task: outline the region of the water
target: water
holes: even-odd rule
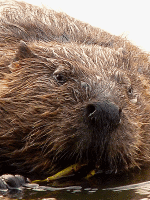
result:
[[[32,199],[55,200],[111,200],[150,200],[150,169],[137,170],[139,171],[124,174],[116,175],[101,175],[94,177],[89,180],[81,179],[83,180],[63,180],[57,181],[43,185],[34,184],[30,184],[25,187],[21,189],[15,190],[9,191],[11,192],[5,191],[1,191],[0,194],[1,194],[0,199],[4,199],[4,197],[8,197],[11,199]]]

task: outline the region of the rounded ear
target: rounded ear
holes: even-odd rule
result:
[[[16,56],[14,60],[15,61],[27,58],[32,58],[37,56],[30,50],[30,49],[24,41],[20,41],[20,42],[17,53],[16,52]]]

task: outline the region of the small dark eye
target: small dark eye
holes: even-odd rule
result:
[[[66,82],[66,77],[62,74],[56,74],[55,77],[58,83],[63,84]]]
[[[128,89],[128,94],[130,94],[130,96],[133,92],[133,88],[130,86]]]

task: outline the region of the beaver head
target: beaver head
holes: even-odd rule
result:
[[[8,56],[9,64],[7,64],[8,68],[8,72],[2,73],[0,97],[0,159],[3,167],[9,164],[10,168],[15,169],[20,172],[27,172],[40,171],[46,174],[51,169],[54,167],[56,171],[75,163],[85,163],[93,166],[105,171],[109,170],[113,171],[122,170],[138,166],[144,161],[149,161],[149,155],[148,150],[149,146],[148,135],[150,114],[148,104],[149,94],[143,76],[138,71],[128,58],[124,56],[122,49],[117,51],[109,48],[91,45],[65,44],[37,42],[29,43],[28,46],[22,41],[18,47],[9,47],[9,53],[11,48],[11,55]]]

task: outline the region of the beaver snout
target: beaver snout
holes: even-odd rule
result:
[[[91,103],[86,106],[86,118],[89,126],[93,128],[92,129],[100,130],[100,132],[105,131],[109,132],[114,130],[119,124],[121,120],[121,114],[122,110],[116,105],[112,103],[107,101],[102,101],[104,102],[97,102]]]

